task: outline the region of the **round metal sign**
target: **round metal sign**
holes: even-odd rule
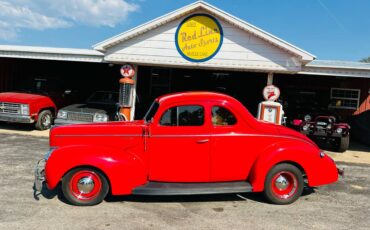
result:
[[[222,45],[223,39],[223,31],[220,23],[212,16],[205,14],[193,14],[183,20],[177,29],[175,36],[176,46],[179,53],[187,60],[193,62],[203,62],[209,60],[217,54],[220,49]]]
[[[120,72],[123,77],[126,77],[130,78],[134,77],[135,73],[135,70],[133,66],[129,64],[126,64],[122,66],[120,70]]]
[[[263,96],[266,101],[275,101],[279,98],[280,94],[280,89],[277,87],[273,85],[270,85],[266,86],[263,90]]]

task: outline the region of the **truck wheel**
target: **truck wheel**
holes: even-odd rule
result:
[[[349,147],[349,141],[350,139],[348,134],[346,137],[341,137],[339,140],[339,144],[338,149],[337,147],[338,152],[345,152]]]
[[[301,172],[298,168],[293,165],[285,163],[283,163],[275,166],[270,170],[266,177],[264,186],[265,186],[264,194],[268,201],[274,204],[288,204],[292,203],[298,199],[303,192],[304,184],[303,177]]]
[[[50,129],[52,124],[53,119],[53,115],[51,111],[49,110],[42,110],[38,116],[38,117],[37,121],[35,125],[36,129],[41,130],[43,130]]]
[[[62,190],[63,194],[67,201],[74,205],[81,206],[89,206],[98,204],[102,202],[108,193],[109,189],[109,185],[107,180],[103,174],[97,170],[89,168],[77,168],[70,171],[63,177],[62,182]]]

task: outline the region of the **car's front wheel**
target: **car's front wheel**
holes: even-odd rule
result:
[[[346,137],[342,137],[337,141],[339,141],[337,149],[338,152],[345,152],[349,147],[349,145],[350,139],[348,134]]]
[[[298,199],[301,195],[303,191],[304,186],[304,182],[303,178],[302,173],[297,167],[291,164],[283,163],[275,166],[269,171],[265,180],[265,185],[264,194],[268,201],[275,204],[288,204],[292,203]]]
[[[38,118],[35,125],[36,129],[41,130],[45,130],[51,128],[51,126],[53,122],[53,115],[51,111],[49,110],[44,110],[39,113]]]
[[[62,189],[64,197],[72,204],[79,206],[89,206],[98,204],[102,202],[108,193],[109,189],[109,185],[107,180],[103,174],[99,171],[95,169],[89,168],[77,168],[70,171],[63,177],[62,182]]]

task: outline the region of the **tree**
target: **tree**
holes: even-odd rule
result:
[[[370,57],[366,57],[368,58],[364,58],[360,60],[360,62],[369,63],[370,63]]]

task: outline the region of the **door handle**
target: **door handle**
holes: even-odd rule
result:
[[[195,141],[199,144],[205,143],[209,142],[209,139],[202,139],[204,140],[201,140]]]

